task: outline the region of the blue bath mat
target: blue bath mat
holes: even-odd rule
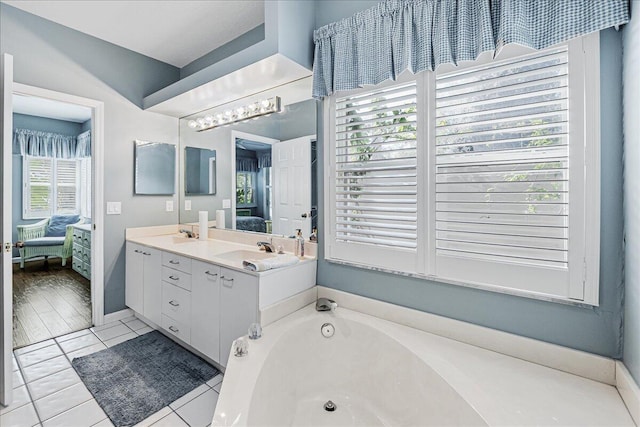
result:
[[[72,365],[86,386],[116,427],[131,426],[136,424],[217,375],[219,371],[202,359],[178,345],[157,331],[151,332],[96,353],[73,359]]]

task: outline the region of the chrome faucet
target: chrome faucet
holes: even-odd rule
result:
[[[316,303],[316,311],[335,311],[338,305],[336,302],[330,299],[326,298],[318,298],[317,302]]]
[[[275,247],[272,243],[268,242],[260,241],[261,242],[257,242],[257,246],[261,249],[259,250],[265,250],[266,252],[270,252],[274,253],[276,252],[276,248]]]
[[[192,238],[196,237],[196,233],[195,233],[191,230],[184,229],[180,229],[179,232],[180,233],[185,233],[187,236],[187,238]]]

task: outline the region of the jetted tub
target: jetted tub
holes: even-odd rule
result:
[[[615,388],[607,385],[342,308],[332,312],[318,312],[310,305],[264,328],[262,339],[248,341],[248,355],[241,357],[230,356],[221,392],[213,419],[213,426],[418,426],[555,425],[634,425]],[[321,330],[327,322],[334,327],[333,337],[324,337]],[[334,406],[333,412],[325,408],[330,400]]]

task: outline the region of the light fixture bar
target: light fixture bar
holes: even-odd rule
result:
[[[199,132],[209,130],[217,127],[224,126],[275,113],[281,112],[281,98],[275,95],[274,97],[257,101],[245,106],[241,106],[236,108],[213,114],[208,114],[188,121],[188,127]]]

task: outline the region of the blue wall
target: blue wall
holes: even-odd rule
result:
[[[73,122],[45,118],[21,114],[13,114],[13,128],[17,128],[56,133],[75,136],[81,133],[82,124]],[[17,241],[17,225],[34,223],[39,220],[26,220],[22,218],[22,184],[23,180],[22,159],[19,146],[14,144],[12,151],[13,152],[12,161],[12,222],[13,226],[12,238],[14,242]],[[13,257],[19,256],[17,249],[13,248]]]
[[[626,241],[625,264],[624,345],[623,361],[636,381],[640,385],[640,193],[637,188],[640,181],[640,30],[640,1],[634,1],[632,5],[632,21],[625,26],[623,31],[624,111],[624,136],[625,140],[624,159],[625,204],[624,208]]]
[[[622,136],[621,71],[622,51],[621,34],[612,29],[601,32],[601,82],[602,174],[600,290],[600,308],[584,308],[530,299],[430,281],[410,278],[324,262],[324,246],[320,245],[320,258],[318,266],[318,284],[424,311],[602,355],[618,358],[622,356],[622,289],[623,285],[622,200]],[[377,4],[369,1],[347,2],[321,0],[316,3],[316,28]],[[323,200],[323,155],[319,154],[319,221],[321,233],[324,221]],[[322,109],[318,109],[319,144],[322,151],[323,130]]]

